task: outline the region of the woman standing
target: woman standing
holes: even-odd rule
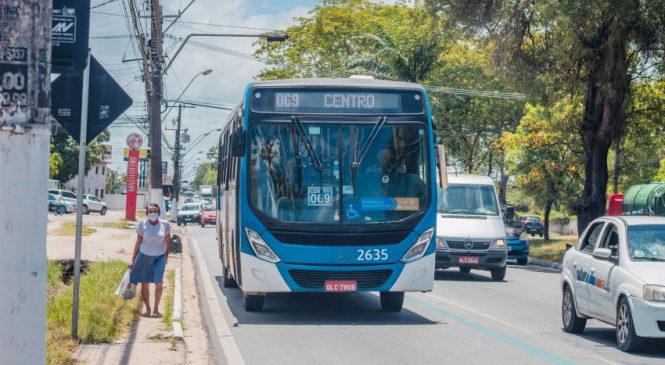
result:
[[[158,309],[163,290],[163,277],[171,244],[170,225],[168,221],[158,219],[161,213],[160,208],[157,204],[149,204],[147,211],[147,220],[140,222],[137,229],[137,239],[133,252],[132,259],[128,266],[131,270],[130,281],[133,284],[141,283],[141,292],[146,311],[143,316],[161,317],[161,314]],[[155,298],[154,305],[151,312],[149,297],[150,296],[149,283],[155,283]]]

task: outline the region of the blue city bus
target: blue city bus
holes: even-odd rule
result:
[[[220,136],[218,162],[217,222],[219,253],[223,266],[223,287],[241,287],[245,311],[262,310],[265,294],[283,292],[379,292],[382,309],[386,311],[401,311],[406,291],[431,291],[433,286],[435,254],[436,189],[433,123],[425,90],[419,84],[351,78],[347,79],[303,79],[253,82],[247,86],[242,102],[232,111]]]

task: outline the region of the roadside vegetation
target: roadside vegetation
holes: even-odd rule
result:
[[[121,229],[130,229],[130,224],[126,219],[125,221],[124,219],[116,222],[102,222],[95,224],[102,227],[114,228]]]
[[[577,238],[569,236],[560,236],[555,235],[549,240],[545,240],[541,238],[530,237],[529,243],[530,245],[529,256],[543,260],[554,262],[561,263],[567,249],[566,244],[573,246],[577,243]]]
[[[169,270],[166,274],[167,283],[164,288],[164,293],[163,304],[165,309],[164,314],[162,318],[163,323],[169,328],[170,328],[172,322],[173,314],[173,302],[174,298],[175,278],[175,270]]]
[[[55,232],[56,235],[65,236],[74,236],[76,233],[76,221],[65,221]],[[87,225],[83,225],[83,229],[82,234],[84,237],[97,232],[97,230]]]
[[[115,295],[114,293],[121,278],[127,268],[126,263],[119,261],[91,262],[81,277],[79,311],[79,342],[84,343],[109,343],[122,334],[131,324],[133,320],[138,314],[139,295],[133,300],[127,301]],[[71,354],[79,343],[71,338],[72,290],[71,278],[67,277],[65,267],[54,261],[49,261],[47,268],[47,290],[48,294],[47,309],[47,364],[76,364]]]

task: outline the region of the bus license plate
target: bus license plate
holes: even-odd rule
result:
[[[474,256],[460,256],[459,259],[459,263],[462,264],[478,264],[479,262],[479,258]]]
[[[353,280],[332,280],[330,281],[325,281],[324,286],[326,292],[357,292],[357,281]]]

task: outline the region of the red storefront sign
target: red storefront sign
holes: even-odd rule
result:
[[[130,150],[128,157],[127,183],[126,196],[126,220],[136,220],[136,207],[138,183],[139,150]]]

